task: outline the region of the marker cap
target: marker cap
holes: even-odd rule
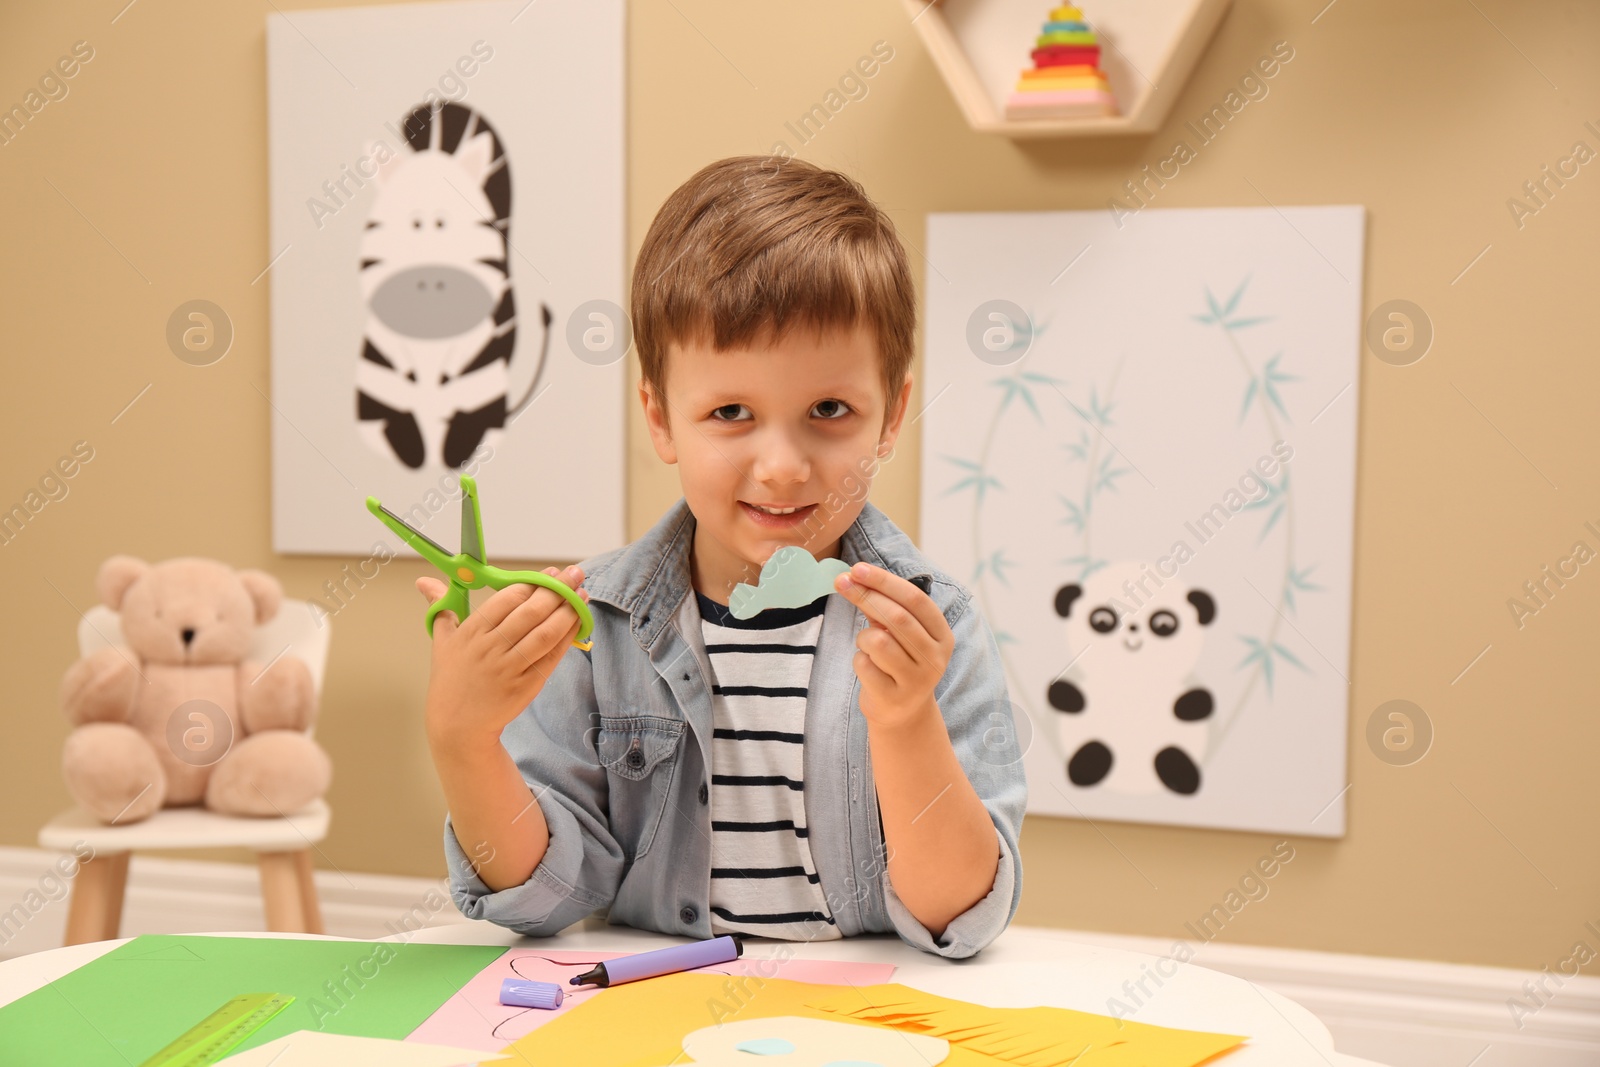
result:
[[[500,992],[500,1002],[504,1005],[552,1010],[562,1005],[564,993],[560,986],[552,983],[516,978],[503,979]]]

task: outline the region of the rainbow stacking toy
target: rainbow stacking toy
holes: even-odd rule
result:
[[[1054,119],[1111,116],[1117,114],[1116,103],[1107,80],[1099,65],[1100,49],[1095,31],[1083,20],[1081,9],[1074,6],[1060,6],[1051,10],[1032,51],[1034,68],[1022,70],[1014,91],[1006,100],[1005,113],[1007,119]]]

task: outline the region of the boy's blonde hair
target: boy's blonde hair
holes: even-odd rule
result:
[[[660,208],[644,240],[635,265],[631,295],[633,327],[644,379],[659,398],[665,398],[666,356],[669,343],[708,339],[716,352],[780,336],[793,325],[848,329],[861,322],[876,334],[889,416],[912,361],[916,298],[905,251],[890,220],[849,176],[792,157],[751,155],[727,158],[707,165],[678,187]]]

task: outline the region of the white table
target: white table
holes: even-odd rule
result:
[[[748,940],[744,958],[757,959],[792,952],[792,957],[892,963],[897,967],[893,980],[939,995],[1002,1007],[1024,1007],[1045,1004],[1110,1015],[1109,997],[1132,1004],[1123,984],[1144,981],[1149,994],[1128,1018],[1155,1025],[1251,1035],[1248,1043],[1216,1061],[1220,1067],[1371,1067],[1371,1062],[1336,1053],[1329,1030],[1307,1010],[1282,996],[1240,979],[1183,963],[1158,988],[1148,975],[1158,966],[1171,973],[1175,963],[1151,955],[1077,943],[1050,930],[1013,926],[985,950],[969,960],[951,961],[920,952],[888,934],[812,943]],[[488,923],[451,923],[416,931],[408,937],[386,938],[436,944],[539,945],[551,949],[637,952],[682,941],[624,927],[572,928],[555,938],[532,941]],[[76,945],[0,962],[0,1006],[9,1003],[124,943],[125,939]],[[223,936],[310,936],[237,932]]]

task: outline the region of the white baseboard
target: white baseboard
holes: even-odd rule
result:
[[[1520,1018],[1520,1027],[1507,1004],[1513,996],[1528,1002],[1522,984],[1545,977],[1538,973],[1488,967],[1211,942],[1194,947],[1190,962],[1270,988],[1306,1007],[1329,1027],[1340,1053],[1399,1067],[1593,1067],[1600,1064],[1600,977],[1562,977],[1564,982],[1542,1008]],[[1071,930],[1067,935],[1088,943],[1181,958],[1172,940]]]
[[[1600,1064],[1600,977],[1568,977],[1542,1008],[1516,1022],[1507,1004],[1512,997],[1527,1001],[1523,983],[1544,977],[1537,972],[1219,943],[1214,941],[1196,948],[1191,962],[1274,989],[1308,1008],[1330,1027],[1339,1052],[1398,1067],[1590,1067]],[[133,856],[123,920],[123,935],[211,930],[264,930],[256,868],[246,865],[146,857]],[[371,939],[427,925],[468,921],[455,910],[441,881],[384,875],[317,870],[315,877],[328,934]],[[56,854],[36,849],[0,848],[0,959],[60,946],[67,908],[63,887],[51,877]],[[1063,931],[1080,941],[1161,955],[1174,953],[1171,940],[1081,931]]]
[[[133,854],[122,920],[122,935],[193,932],[197,930],[260,931],[265,929],[257,867],[246,864],[178,860]],[[327,934],[355,938],[377,938],[425,925],[467,921],[450,902],[444,880],[318,870],[315,879]],[[43,850],[0,847],[0,959],[60,946],[64,933],[68,901],[52,876],[57,855]],[[19,926],[18,905],[29,918]]]

